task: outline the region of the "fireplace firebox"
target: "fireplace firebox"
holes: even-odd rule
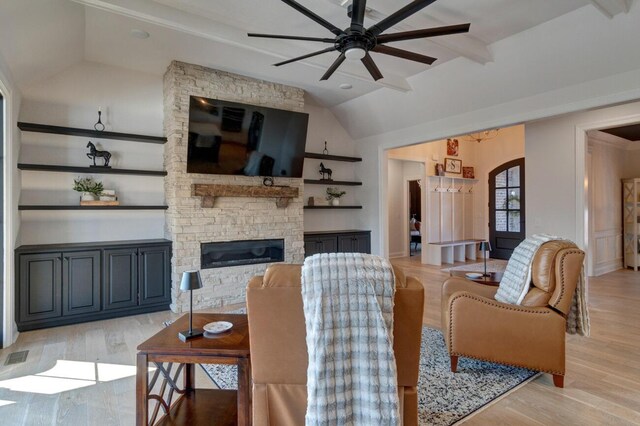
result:
[[[269,239],[265,240],[250,240],[204,243],[201,244],[201,269],[205,269],[255,264],[279,262],[284,261],[284,239]]]

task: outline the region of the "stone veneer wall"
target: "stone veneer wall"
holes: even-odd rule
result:
[[[254,239],[285,238],[285,262],[302,263],[304,256],[303,229],[303,179],[277,178],[276,184],[299,187],[299,197],[291,200],[287,208],[276,208],[275,199],[220,197],[216,199],[214,208],[201,208],[201,198],[192,196],[192,183],[203,183],[250,185],[262,185],[262,179],[258,177],[194,174],[186,174],[189,101],[191,95],[303,112],[305,92],[301,89],[259,80],[191,64],[173,61],[164,75],[164,129],[168,140],[164,151],[164,166],[168,174],[165,181],[165,193],[167,205],[165,237],[173,241],[172,276],[172,310],[178,313],[189,309],[188,293],[179,292],[182,271],[200,269],[200,244],[204,242],[215,242]],[[252,265],[200,270],[204,288],[194,292],[194,308],[199,309],[244,302],[246,285],[252,276],[263,273],[267,264]]]

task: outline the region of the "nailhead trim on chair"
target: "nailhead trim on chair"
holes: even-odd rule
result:
[[[559,296],[557,300],[552,306],[556,309],[559,302],[559,301],[563,299],[565,288],[564,282],[565,280],[565,271],[564,264],[567,257],[568,256],[574,254],[583,254],[585,253],[581,250],[571,250],[573,251],[568,251],[562,258],[560,262],[561,276],[562,283],[560,296]]]
[[[533,314],[548,315],[553,311],[533,312],[527,309],[520,309],[509,306],[505,306],[492,303],[492,301],[488,299],[478,297],[469,293],[462,292],[462,293],[452,298],[449,304],[449,346],[452,344],[453,322],[452,306],[455,301],[460,298],[466,298],[480,302],[490,306],[502,309]],[[449,349],[450,355],[456,356],[460,356],[468,358],[514,366],[515,367],[526,368],[558,375],[564,375],[564,372],[560,372],[542,369],[532,368],[533,367],[512,363],[507,363],[493,359],[481,358],[460,353],[452,353],[451,348],[450,346]]]

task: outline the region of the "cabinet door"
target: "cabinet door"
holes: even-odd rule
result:
[[[311,236],[305,236],[304,240],[305,248],[305,257],[307,257],[319,253],[333,253],[338,252],[337,241],[336,236],[309,235]]]
[[[140,296],[140,305],[170,302],[170,246],[156,246],[140,248],[138,257],[139,265],[139,278],[138,285]]]
[[[371,241],[369,233],[363,233],[361,234],[354,234],[354,240],[355,252],[362,253],[371,254]]]
[[[22,254],[19,258],[20,267],[18,317],[21,322],[54,318],[62,316],[62,292],[61,283],[62,279],[61,264],[61,253],[45,253],[43,254]]]
[[[369,234],[364,233],[362,234],[343,234],[338,236],[338,244],[339,252],[352,253],[370,253],[370,238]]]
[[[69,315],[96,312],[100,311],[100,250],[90,251],[63,253],[62,280],[63,310],[63,315]]]
[[[138,290],[137,286],[138,282],[138,277],[137,248],[110,249],[104,250],[104,258],[103,262],[104,268],[103,278],[104,286],[104,310],[108,310],[129,307],[137,306],[138,302],[137,298]]]

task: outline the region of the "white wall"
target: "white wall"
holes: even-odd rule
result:
[[[14,342],[18,334],[14,319],[14,295],[15,283],[14,250],[16,246],[20,227],[20,219],[17,208],[20,191],[20,177],[14,160],[18,157],[20,150],[20,134],[17,128],[17,119],[21,101],[21,93],[13,82],[13,78],[2,56],[0,54],[0,90],[5,97],[4,120],[4,135],[3,159],[5,163],[3,181],[4,204],[3,221],[3,230],[4,240],[3,244],[4,266],[2,283],[3,307],[3,347],[8,346]]]
[[[310,113],[306,150],[308,152],[322,153],[324,149],[324,142],[327,141],[327,148],[330,155],[355,156],[355,144],[353,140],[330,110],[317,105],[307,96],[305,100],[305,112]],[[313,231],[356,229],[361,227],[361,210],[304,210],[304,232]],[[305,179],[320,179],[319,165],[322,161],[324,166],[332,170],[332,176],[333,180],[360,181],[357,171],[359,163],[352,163],[311,159],[305,159],[303,175]],[[337,186],[347,193],[339,200],[342,205],[362,205],[362,186]],[[304,205],[308,204],[308,196],[326,197],[326,185],[305,184],[304,189]]]
[[[100,64],[84,62],[73,66],[58,75],[24,89],[24,98],[20,114],[20,121],[84,128],[92,128],[97,119],[97,108],[102,106],[103,114],[102,120],[109,131],[157,135],[163,135],[162,80],[159,76],[117,68]],[[164,234],[164,211],[25,211],[21,213],[23,222],[20,238],[20,244],[35,244],[161,238]],[[19,162],[25,163],[88,166],[91,162],[86,155],[88,141],[93,141],[99,149],[106,149],[112,153],[111,167],[150,170],[163,170],[163,145],[35,133],[23,132]],[[21,204],[78,204],[78,193],[72,191],[73,181],[79,174],[22,171]],[[95,174],[95,178],[102,181],[106,189],[115,189],[121,204],[137,204],[164,205],[164,178],[158,177]]]
[[[565,237],[574,241],[581,247],[587,247],[583,212],[585,207],[584,190],[590,184],[583,178],[586,158],[584,129],[600,129],[628,123],[640,121],[640,102],[583,112],[575,113],[530,123],[525,126],[526,147],[525,145],[527,196],[526,214],[528,221],[527,234],[546,232]]]

